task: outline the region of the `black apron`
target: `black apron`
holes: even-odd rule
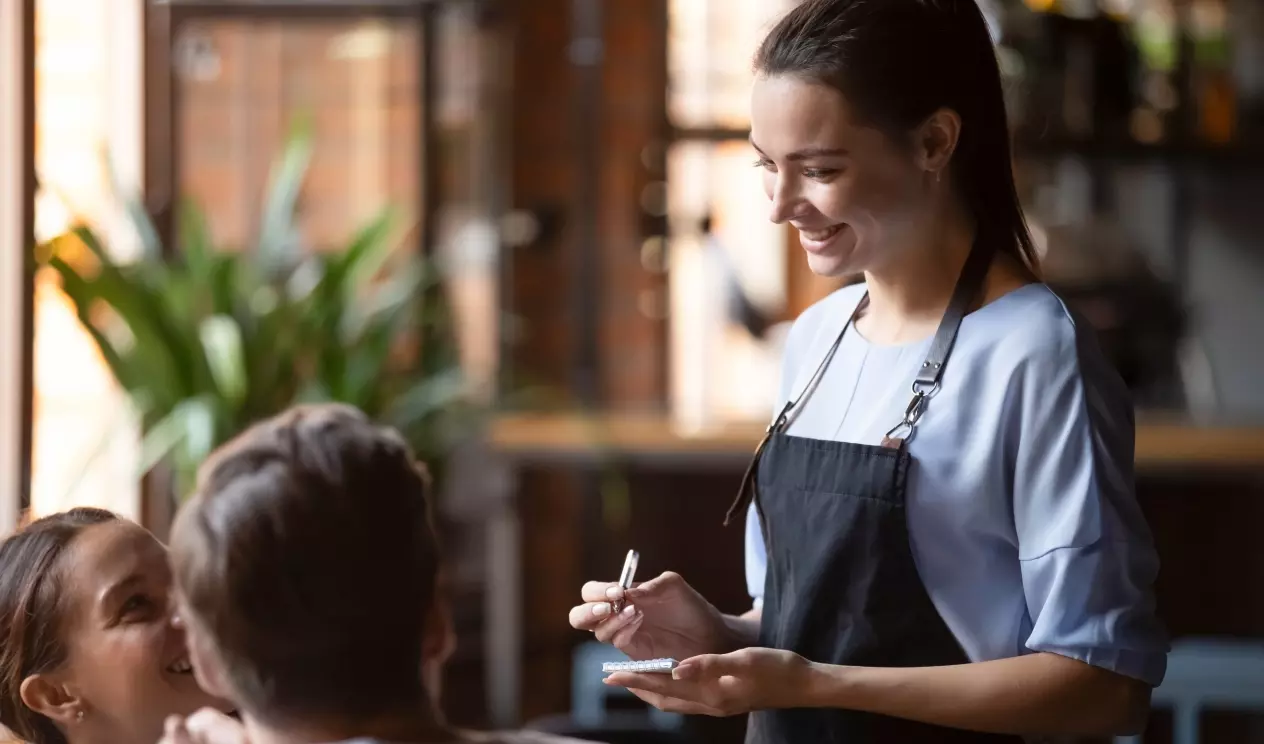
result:
[[[884,439],[881,446],[810,439],[786,435],[785,429],[805,397],[810,396],[838,348],[847,329],[867,303],[866,294],[799,396],[785,404],[757,450],[725,523],[745,513],[752,499],[761,519],[767,551],[767,569],[758,645],[792,651],[812,661],[840,665],[899,667],[964,664],[970,661],[936,610],[917,572],[908,537],[905,503],[910,457],[906,444],[930,397],[935,393],[961,321],[979,293],[991,262],[992,251],[977,242],[963,269],[928,356],[914,381],[912,399],[901,421]],[[1022,738],[939,727],[891,717],[840,709],[784,709],[752,712],[746,741],[761,744],[870,744],[1021,742]]]

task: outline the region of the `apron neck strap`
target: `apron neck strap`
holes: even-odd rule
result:
[[[928,399],[938,391],[942,375],[964,318],[980,295],[995,254],[994,244],[977,237],[963,266],[948,305],[932,340],[929,351],[912,384],[912,396],[901,421],[883,436],[882,446],[900,448],[912,434],[915,427],[925,410]]]
[[[933,339],[929,352],[915,380],[914,389],[928,391],[938,385],[945,365],[953,347],[961,323],[980,293],[995,253],[990,243],[977,239],[961,271],[952,296]]]
[[[901,446],[903,439],[892,436],[904,428],[906,439],[925,409],[926,399],[936,391],[962,321],[981,291],[995,254],[994,244],[977,236],[958,278],[952,295],[932,341],[930,349],[912,385],[913,396],[900,423],[884,436],[883,446]],[[805,398],[811,395],[839,348],[847,330],[868,305],[867,291],[856,306],[811,377],[798,395],[785,403],[759,443],[744,475],[737,497],[726,514],[725,525],[742,514],[753,500],[757,464],[769,440],[787,425],[791,415]]]

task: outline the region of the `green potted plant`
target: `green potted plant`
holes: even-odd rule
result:
[[[312,153],[312,136],[307,126],[298,126],[272,171],[257,243],[246,250],[221,250],[213,245],[204,218],[196,206],[186,203],[180,211],[175,250],[165,252],[142,206],[129,202],[128,212],[143,247],[137,261],[117,262],[94,230],[82,224],[40,247],[40,259],[59,274],[64,290],[139,417],[142,435],[140,470],[147,472],[161,462],[171,469],[177,499],[190,494],[199,462],[214,448],[250,424],[299,402],[338,401],[355,405],[380,422],[397,427],[434,468],[477,411],[467,397],[436,266],[409,249],[399,250],[392,242],[393,218],[389,208],[359,230],[341,250],[308,252],[295,249],[295,206]]]

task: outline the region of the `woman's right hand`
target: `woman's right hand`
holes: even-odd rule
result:
[[[700,654],[721,653],[733,650],[735,641],[723,615],[675,572],[666,572],[655,578],[636,585],[625,591],[614,582],[587,582],[580,593],[584,603],[570,610],[569,619],[573,627],[594,632],[597,639],[613,645],[634,660],[661,658],[686,659]],[[624,599],[624,610],[616,615],[611,612],[611,601]]]

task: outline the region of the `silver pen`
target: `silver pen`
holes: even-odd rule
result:
[[[635,550],[629,550],[624,563],[619,581],[619,586],[625,591],[631,587],[633,582],[639,559],[639,553]],[[611,603],[612,615],[618,614],[624,608],[624,599],[621,597]]]

